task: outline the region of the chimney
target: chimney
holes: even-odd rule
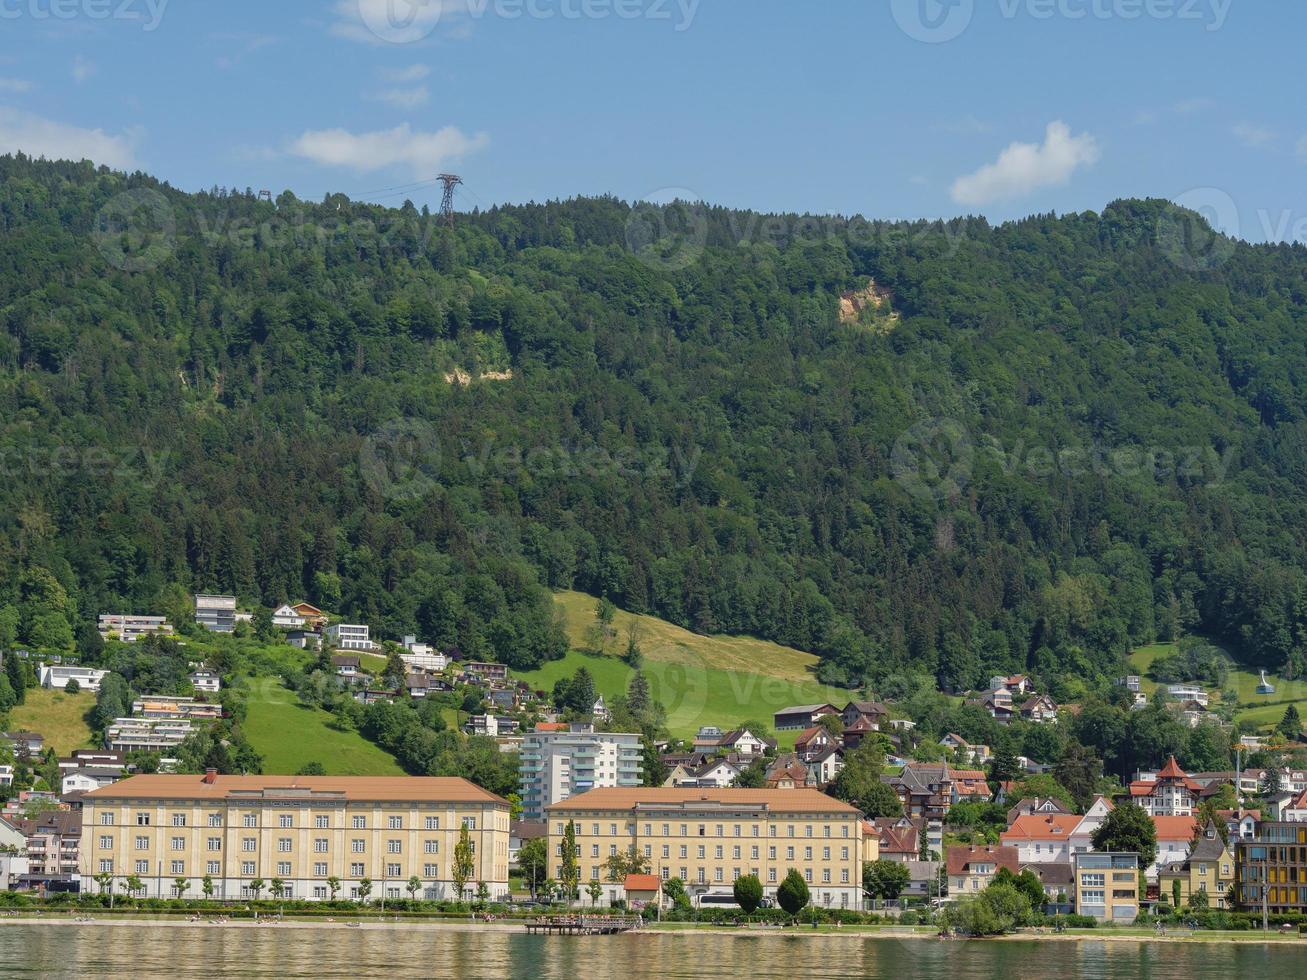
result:
[[[207,768],[202,781],[207,784],[215,784],[218,775],[218,772],[216,768]]]

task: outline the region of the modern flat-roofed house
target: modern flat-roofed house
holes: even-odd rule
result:
[[[38,666],[38,677],[41,688],[64,690],[70,682],[75,680],[82,691],[98,692],[102,680],[107,675],[108,671],[81,666],[53,665],[43,663]]]
[[[202,666],[193,670],[188,676],[193,688],[198,692],[205,694],[218,694],[221,689],[221,678],[217,672]]]
[[[125,643],[133,643],[142,637],[154,633],[167,634],[172,632],[172,627],[164,616],[143,616],[116,614],[100,614],[98,624],[100,635],[105,639],[115,638]]]
[[[109,725],[106,731],[105,740],[110,749],[123,752],[141,751],[152,752],[164,752],[177,748],[194,732],[192,720],[185,718],[119,718]]]
[[[237,601],[235,597],[204,594],[196,594],[194,598],[196,610],[195,617],[196,623],[212,632],[227,633],[234,632],[236,621],[236,609]]]
[[[1090,916],[1101,921],[1125,924],[1133,923],[1138,914],[1139,896],[1139,855],[1135,853],[1101,852],[1089,852],[1074,855],[1074,901],[1077,914]]]
[[[195,890],[204,875],[212,878],[215,898],[231,900],[253,897],[251,882],[280,878],[290,899],[330,899],[330,878],[339,879],[343,898],[358,898],[361,881],[372,882],[372,897],[405,898],[410,877],[420,881],[419,898],[456,899],[452,870],[461,830],[466,825],[474,850],[473,871],[465,884],[464,900],[484,881],[495,902],[508,897],[510,803],[460,778],[400,777],[222,776],[211,770],[204,775],[141,775],[86,794],[81,804],[86,827],[81,870],[86,882],[99,873],[113,875],[117,892],[126,878],[136,873],[146,885],[146,897],[170,897],[175,878],[187,878]]]
[[[7,787],[13,785],[14,775],[14,766],[10,765],[0,765],[0,787]]]
[[[1167,693],[1170,698],[1181,701],[1192,701],[1196,702],[1205,709],[1209,706],[1209,695],[1201,687],[1191,684],[1172,684],[1167,687]]]
[[[820,718],[826,715],[840,713],[836,707],[828,703],[799,705],[787,707],[776,712],[774,716],[774,726],[777,731],[786,730],[802,730],[810,728],[818,724]]]
[[[81,768],[112,769],[120,773],[126,769],[126,753],[100,749],[76,749],[71,752],[69,757],[59,759],[58,764],[61,775]]]
[[[374,649],[374,644],[370,638],[370,630],[367,625],[357,624],[333,624],[327,628],[326,637],[328,645],[335,649],[365,651],[370,651]]]
[[[862,896],[863,818],[858,809],[812,789],[649,788],[637,787],[593,789],[547,807],[551,878],[560,879],[560,848],[569,823],[574,827],[582,883],[600,882],[607,900],[622,899],[622,883],[609,883],[604,863],[611,853],[625,853],[631,848],[647,856],[652,872],[662,881],[680,877],[696,905],[733,907],[734,880],[753,873],[763,883],[765,897],[772,897],[790,869],[796,870],[807,880],[813,905],[828,908],[860,909]]]
[[[221,709],[219,705],[184,697],[160,695],[148,695],[132,702],[132,715],[137,718],[215,720],[221,717]]]
[[[1267,820],[1258,824],[1254,838],[1238,840],[1234,845],[1236,862],[1236,902],[1241,909],[1260,912],[1264,907],[1270,914],[1307,913],[1307,896],[1302,882],[1307,882],[1307,823],[1299,823]]]
[[[469,662],[464,664],[464,672],[482,680],[492,681],[508,679],[509,669],[505,664],[484,662]]]
[[[449,657],[427,644],[417,642],[416,635],[405,635],[402,645],[405,652],[401,654],[401,659],[410,669],[435,673],[443,671],[448,667]]]

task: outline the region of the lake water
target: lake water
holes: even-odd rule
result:
[[[939,978],[943,980],[1122,978],[1229,980],[1307,977],[1307,947],[1225,943],[1181,944],[1113,942],[1015,941],[968,943],[955,941],[713,935],[629,935],[613,937],[542,938],[513,933],[354,929],[230,928],[198,929],[139,926],[37,926],[0,924],[0,976],[177,978],[182,977],[445,977],[586,980],[645,977],[807,980],[811,978]]]

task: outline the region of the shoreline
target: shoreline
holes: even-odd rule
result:
[[[1198,932],[1182,935],[1127,934],[1090,930],[1068,933],[1017,933],[980,939],[942,939],[934,932],[904,932],[858,928],[806,930],[802,928],[767,928],[674,927],[636,929],[622,935],[655,936],[707,936],[740,938],[791,938],[896,941],[929,941],[959,944],[998,942],[1100,942],[1150,944],[1199,944],[1217,942],[1271,945],[1307,945],[1306,938],[1296,933],[1285,934],[1252,932]],[[37,917],[0,918],[0,926],[28,926],[90,928],[102,927],[153,927],[173,929],[242,930],[323,930],[356,929],[363,931],[474,932],[526,935],[522,922],[382,921],[299,919],[244,919],[223,921],[110,916],[81,919],[43,916]]]

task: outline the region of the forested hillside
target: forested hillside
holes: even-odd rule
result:
[[[823,679],[853,686],[913,666],[949,688],[968,688],[997,671],[1054,671],[1095,680],[1114,675],[1130,645],[1203,630],[1255,661],[1297,675],[1307,641],[1307,333],[1303,249],[1236,245],[1187,261],[1163,202],[1117,201],[1100,214],[1037,217],[1015,224],[865,225],[704,209],[636,212],[611,197],[502,208],[460,217],[453,231],[419,210],[219,191],[188,196],[144,176],[0,157],[0,642],[67,648],[100,611],[182,611],[189,590],[232,592],[263,605],[302,597],[395,636],[408,632],[528,670],[566,650],[547,590],[579,589],[701,632],[748,633],[819,654]],[[839,296],[873,281],[886,301],[842,324]],[[117,233],[126,200],[140,205],[157,237]],[[659,227],[684,230],[637,253]]]

